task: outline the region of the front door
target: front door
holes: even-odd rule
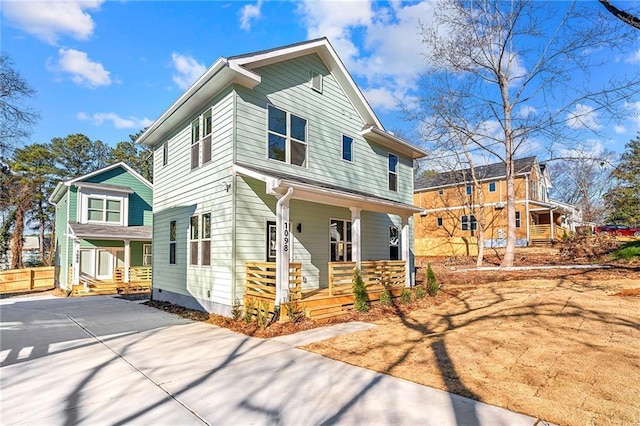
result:
[[[97,249],[97,269],[96,278],[103,280],[112,279],[114,270],[114,256],[109,249]]]

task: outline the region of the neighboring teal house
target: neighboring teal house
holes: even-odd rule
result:
[[[154,218],[153,299],[230,316],[232,305],[243,300],[252,267],[276,270],[273,278],[263,278],[266,287],[275,283],[275,306],[288,300],[294,265],[303,291],[326,288],[336,283],[331,269],[341,265],[364,266],[367,261],[397,260],[401,266],[403,285],[411,284],[411,216],[421,210],[413,205],[413,160],[426,154],[385,130],[328,41],[323,38],[275,49],[219,59],[142,134],[138,141],[154,148]]]
[[[57,267],[57,280],[61,288],[70,289],[72,285],[99,282],[115,282],[130,283],[132,267],[151,267],[152,249],[152,221],[153,185],[126,164],[120,162],[82,176],[59,183],[48,201],[56,206],[55,237],[55,263]]]

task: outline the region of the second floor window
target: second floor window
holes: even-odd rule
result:
[[[306,167],[307,163],[307,120],[298,116],[268,104],[268,158],[294,165]]]
[[[466,188],[466,195],[471,196],[473,192],[473,188],[472,185],[467,185]]]
[[[122,204],[120,200],[118,200],[107,198],[89,197],[87,200],[87,221],[94,222],[121,223],[121,216]]]
[[[496,182],[490,182],[488,186],[489,192],[496,192]]]
[[[474,215],[465,215],[461,217],[461,228],[464,232],[469,230],[473,231],[477,229],[477,223],[476,219]]]
[[[200,133],[200,118],[197,118],[192,122],[191,127],[191,169],[196,169],[199,165],[199,155]]]
[[[390,153],[388,155],[388,189],[392,191],[396,191],[397,193],[398,187],[398,156]]]
[[[342,159],[346,161],[353,162],[353,138],[349,137],[350,136],[343,135],[342,138]]]
[[[162,147],[163,151],[162,156],[162,165],[165,166],[168,164],[169,149],[168,142],[164,142]]]

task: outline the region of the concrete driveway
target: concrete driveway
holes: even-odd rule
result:
[[[322,357],[299,349],[294,346],[369,325],[354,323],[268,340],[248,337],[206,324],[189,321],[137,303],[109,296],[65,299],[46,297],[0,299],[0,423],[4,425],[24,424],[55,425],[118,425],[122,424],[185,425],[209,424],[224,425],[275,424],[298,425],[336,424],[507,425],[534,425],[536,419]]]

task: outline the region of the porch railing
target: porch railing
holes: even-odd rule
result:
[[[372,286],[381,286],[404,287],[406,282],[406,261],[399,261],[381,260],[379,261],[365,261],[361,262],[361,266],[360,273],[364,283],[367,287]],[[329,262],[329,295],[332,296],[338,293],[346,291],[351,291],[353,275],[353,270],[356,266],[356,262]]]
[[[273,302],[276,294],[276,262],[245,262],[246,272],[245,297],[252,297]],[[300,300],[302,296],[301,288],[302,278],[302,268],[301,263],[289,263],[289,284],[290,300]]]
[[[130,283],[141,282],[150,282],[152,279],[152,267],[142,266],[144,267],[129,267],[129,279]],[[114,274],[113,281],[116,283],[124,283],[124,267],[117,267]]]
[[[554,240],[551,229],[551,225],[531,225],[530,230],[530,237],[532,241],[541,240]]]

